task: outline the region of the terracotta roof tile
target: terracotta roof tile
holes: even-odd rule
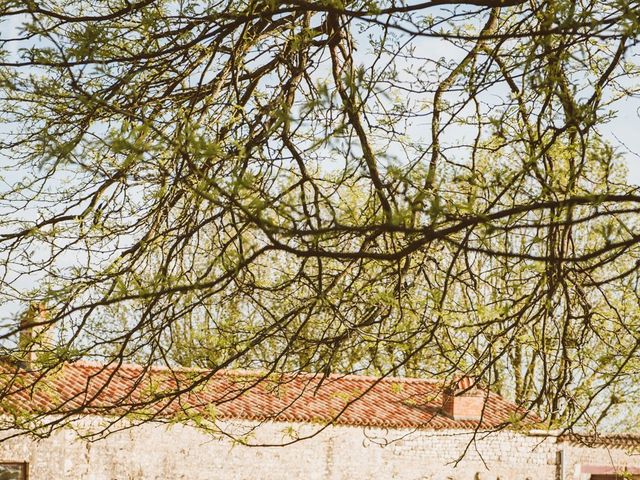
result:
[[[5,394],[0,401],[0,409],[6,413],[21,411],[44,414],[57,413],[88,413],[108,415],[119,415],[130,412],[145,413],[152,416],[169,417],[183,411],[215,415],[215,419],[234,419],[329,423],[358,426],[439,430],[444,429],[471,429],[479,427],[476,421],[452,419],[441,413],[443,383],[431,380],[393,377],[382,378],[350,375],[331,375],[325,378],[310,374],[266,375],[260,372],[229,370],[212,373],[206,370],[153,368],[149,369],[134,365],[108,366],[86,362],[75,362],[48,373],[36,383],[38,372],[26,372],[4,364],[0,366],[0,387]],[[493,393],[488,393],[481,428],[494,428],[508,423],[514,418],[523,416],[524,412],[512,403]],[[532,423],[538,420],[532,415],[527,415],[523,422]]]
[[[636,433],[624,433],[618,434],[614,433],[594,434],[567,433],[559,436],[559,441],[575,445],[579,445],[591,448],[601,446],[621,448],[637,448],[640,444],[640,435]]]

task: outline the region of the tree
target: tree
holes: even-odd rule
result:
[[[44,301],[51,312],[41,323],[55,329],[58,341],[39,355],[43,370],[86,356],[107,362],[206,366],[214,372],[229,367],[261,368],[265,371],[362,372],[450,377],[462,371],[500,389],[556,426],[599,425],[624,394],[633,399],[638,357],[639,193],[626,183],[622,161],[613,140],[601,137],[601,127],[616,114],[617,103],[638,94],[637,50],[640,6],[637,1],[489,0],[409,2],[138,1],[2,1],[2,18],[21,25],[13,39],[3,35],[1,67],[4,177],[0,200],[1,298],[5,306]],[[2,337],[9,355],[21,356],[17,322],[8,317]]]

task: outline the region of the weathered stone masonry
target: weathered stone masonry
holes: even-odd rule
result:
[[[604,446],[589,448],[551,436],[531,435],[505,431],[484,435],[478,432],[473,443],[473,433],[466,431],[423,431],[371,429],[342,426],[328,428],[317,436],[285,447],[249,447],[233,444],[229,439],[215,438],[190,426],[155,423],[116,433],[94,443],[79,440],[73,429],[69,428],[54,433],[51,437],[38,441],[23,436],[0,443],[0,461],[25,461],[29,463],[30,480],[160,480],[183,479],[196,480],[287,479],[331,480],[374,479],[493,480],[558,479],[564,473],[563,480],[583,480],[591,477],[580,472],[584,465],[622,468],[640,464],[633,447]],[[286,440],[286,431],[292,426],[301,434],[310,433],[315,426],[301,424],[270,423],[261,425],[254,440],[258,443]],[[98,425],[100,418],[85,418],[76,426],[82,428]],[[456,464],[460,456],[466,450],[464,457]]]

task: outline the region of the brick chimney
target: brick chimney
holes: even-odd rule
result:
[[[487,393],[479,388],[475,379],[468,376],[464,376],[457,379],[448,387],[443,391],[443,397],[442,412],[447,416],[455,420],[461,420],[480,421],[482,415]]]
[[[46,306],[42,303],[33,303],[28,308],[20,317],[20,334],[18,344],[20,359],[24,366],[30,366],[37,358],[38,354],[51,347],[49,316]]]

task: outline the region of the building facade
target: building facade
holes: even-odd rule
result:
[[[0,480],[50,480],[54,479],[113,480],[315,479],[320,480],[356,479],[519,480],[609,480],[640,477],[640,441],[631,435],[590,438],[565,435],[537,429],[533,418],[514,421],[518,408],[501,398],[462,382],[457,391],[443,391],[436,382],[413,379],[334,376],[321,381],[310,375],[278,380],[277,384],[246,389],[248,378],[256,378],[246,372],[227,372],[216,376],[188,402],[200,406],[216,401],[215,425],[216,431],[206,431],[191,420],[174,421],[175,411],[127,429],[136,422],[125,415],[114,425],[112,421],[119,413],[74,412],[72,399],[84,384],[84,394],[92,391],[91,383],[104,386],[105,397],[91,403],[93,408],[108,406],[104,399],[121,405],[134,391],[126,389],[144,374],[133,365],[114,373],[92,364],[75,364],[53,377],[45,393],[15,392],[2,400],[6,420],[16,411],[16,401],[25,405],[56,406],[67,405],[66,426],[39,440],[22,434],[8,439],[19,430],[5,429],[0,447]],[[41,425],[65,417],[65,409],[57,408],[40,417]],[[108,428],[113,432],[99,440],[82,438]],[[242,394],[229,396],[230,385],[243,385]],[[214,400],[204,393],[219,392]]]

